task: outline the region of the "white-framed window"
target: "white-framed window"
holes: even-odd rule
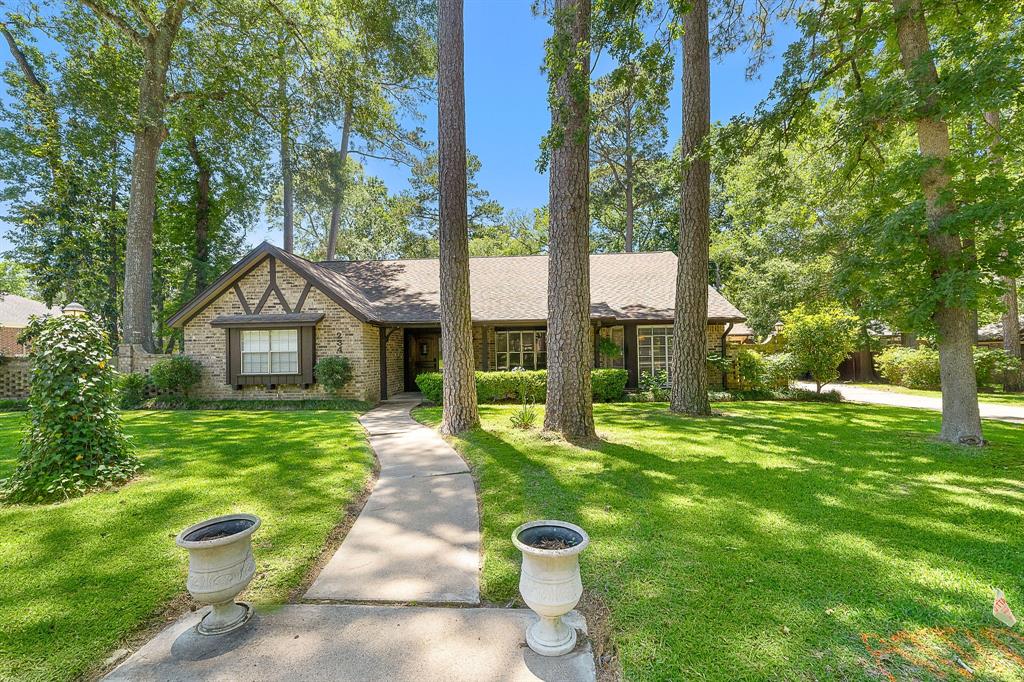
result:
[[[298,341],[299,333],[298,329],[276,329],[272,330],[242,330],[241,335],[241,373],[248,375],[273,374],[297,374],[299,370],[299,362]]]
[[[641,375],[645,372],[652,375],[659,370],[670,372],[670,362],[672,350],[672,326],[668,325],[660,326],[637,326],[637,335],[638,368]]]
[[[496,334],[496,370],[509,370],[519,367],[530,370],[546,368],[546,332],[542,330],[498,330]]]

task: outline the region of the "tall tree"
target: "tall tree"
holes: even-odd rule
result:
[[[132,165],[126,236],[125,275],[123,295],[122,336],[126,343],[139,344],[150,350],[154,349],[152,305],[153,301],[153,225],[156,202],[156,175],[158,156],[165,134],[164,116],[168,103],[167,80],[175,39],[181,27],[188,0],[168,0],[161,16],[153,17],[144,5],[133,3],[134,22],[100,0],[82,0],[83,4],[115,28],[142,51],[144,60],[143,73],[139,83],[138,111]]]
[[[438,7],[438,137],[440,196],[440,306],[441,340],[444,355],[443,410],[441,433],[458,434],[479,425],[475,379],[475,368],[470,301],[466,160],[464,75],[463,0],[439,0]]]
[[[707,333],[710,179],[710,164],[707,146],[710,129],[710,62],[707,0],[694,0],[683,18],[683,132],[682,155],[683,168],[680,203],[678,257],[675,299],[670,406],[673,411],[693,415],[710,415],[707,378]]]
[[[925,212],[928,224],[927,245],[940,265],[934,277],[939,278],[964,259],[964,244],[960,235],[949,231],[945,225],[956,209],[947,193],[953,179],[946,165],[950,152],[949,128],[941,110],[937,90],[940,81],[932,54],[925,13],[920,0],[893,0],[896,34],[904,73],[917,97],[915,124],[922,163],[919,180],[925,200]],[[973,343],[975,331],[971,311],[953,298],[938,301],[934,314],[937,329],[943,404],[941,438],[949,442],[978,445],[983,443],[973,360]]]
[[[1002,300],[1005,309],[1001,318],[1004,350],[1013,357],[1020,359],[1022,355],[1020,331],[1021,327],[1019,311],[1016,275],[1002,275],[1000,279],[1004,289]],[[1004,160],[1001,148],[1001,113],[997,110],[984,113],[984,117],[992,132],[991,161],[999,173],[1003,171]],[[1003,387],[1008,391],[1020,391],[1022,387],[1021,371],[1008,373]]]
[[[555,0],[552,16],[553,36],[548,42],[546,56],[552,124],[545,141],[545,149],[550,155],[549,200],[550,221],[549,226],[548,319],[547,333],[548,374],[544,428],[572,439],[586,439],[595,437],[592,409],[591,370],[593,337],[590,318],[589,233],[589,178],[590,28],[591,5],[589,0]]]
[[[591,167],[591,212],[596,235],[601,242],[630,253],[636,248],[638,224],[643,214],[664,198],[659,193],[655,175],[666,158],[667,129],[666,115],[674,61],[664,41],[648,42],[644,29],[647,16],[640,6],[620,12],[605,11],[602,16],[600,39],[618,64],[611,72],[597,79],[592,96]]]

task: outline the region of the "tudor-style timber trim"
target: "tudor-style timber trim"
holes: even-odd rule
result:
[[[237,280],[233,285],[233,288],[237,298],[246,315],[252,314],[252,310]]]
[[[349,285],[342,282],[328,280],[338,276],[334,273],[326,273],[322,276],[317,271],[318,266],[286,252],[265,241],[247,254],[233,267],[187,303],[166,321],[169,327],[181,328],[226,291],[268,259],[273,259],[271,267],[274,271],[274,279],[268,291],[277,294],[284,309],[291,310],[276,284],[276,261],[282,262],[311,286],[315,287],[331,300],[362,322],[375,322],[369,315],[353,304],[352,300],[358,301],[360,294]],[[258,312],[262,308],[258,304],[254,312]],[[269,294],[264,291],[264,297],[269,299]],[[304,304],[306,298],[300,297]],[[344,294],[338,289],[345,289]]]

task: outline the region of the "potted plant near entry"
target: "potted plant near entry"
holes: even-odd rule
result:
[[[237,596],[251,581],[256,571],[250,538],[262,524],[260,518],[251,514],[238,513],[215,517],[188,527],[179,533],[175,541],[178,546],[187,549],[189,553],[188,591],[197,602],[212,605],[211,611],[205,615],[197,627],[199,633],[205,635],[223,634],[239,628],[251,618],[253,611],[251,604],[234,602]]]
[[[583,592],[578,560],[579,554],[589,545],[589,536],[582,528],[567,522],[551,520],[540,520],[524,524],[515,529],[512,536],[513,544],[522,552],[523,558],[520,582],[520,591],[526,604],[541,618],[527,629],[527,643],[532,650],[544,656],[559,656],[572,651],[576,643],[576,630],[568,625],[561,618],[576,606]]]

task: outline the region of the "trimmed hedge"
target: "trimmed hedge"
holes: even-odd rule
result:
[[[478,403],[496,403],[521,400],[520,392],[524,390],[526,399],[535,403],[543,403],[546,396],[546,370],[475,372]],[[628,372],[623,369],[596,369],[591,372],[593,399],[599,402],[610,402],[624,400]],[[416,383],[426,400],[436,404],[442,404],[442,374],[438,372],[423,373],[416,377]]]
[[[914,349],[892,345],[874,358],[880,375],[889,383],[915,389],[939,389],[941,384],[940,379],[940,364],[938,351],[929,347]],[[974,347],[973,352],[973,360],[977,379],[979,386],[993,385],[1002,382],[1006,372],[1020,371],[1020,362],[1001,349]]]

